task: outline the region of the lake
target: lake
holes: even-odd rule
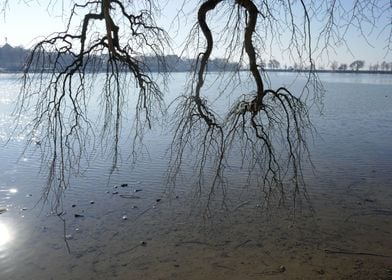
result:
[[[16,134],[8,140],[16,121],[10,116],[19,90],[18,75],[0,74],[0,210],[0,275],[0,279],[275,279],[392,279],[392,75],[348,74],[320,73],[320,78],[326,90],[321,113],[316,107],[310,112],[316,132],[308,144],[314,169],[305,166],[306,191],[308,198],[293,211],[292,207],[259,207],[264,193],[246,178],[247,171],[238,169],[239,162],[234,162],[226,174],[230,187],[223,207],[218,203],[209,219],[202,215],[205,196],[195,197],[194,165],[186,163],[174,189],[165,184],[168,159],[167,149],[171,139],[166,125],[147,133],[135,164],[130,157],[129,140],[125,137],[118,169],[110,173],[111,158],[109,153],[93,150],[94,156],[78,177],[71,179],[71,185],[62,196],[62,215],[58,216],[51,212],[51,200],[45,204],[40,200],[46,181],[45,168],[41,168],[41,155],[38,148],[29,148],[24,152],[24,138]],[[302,88],[305,78],[292,73],[270,73],[270,83],[274,86],[287,85],[298,91]],[[188,76],[182,73],[171,74],[167,92],[167,103],[181,93]],[[234,90],[225,101],[229,102],[242,92]],[[208,92],[218,91],[218,83],[206,87]],[[25,116],[20,121],[28,125],[31,116]],[[218,74],[212,74],[210,81],[214,80]]]

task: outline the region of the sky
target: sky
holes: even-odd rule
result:
[[[64,30],[66,19],[62,10],[68,11],[71,9],[67,6],[72,1],[56,1],[30,0],[26,2],[18,0],[11,0],[5,12],[0,17],[0,46],[2,46],[6,41],[13,46],[31,47],[36,40],[57,31]],[[347,42],[350,50],[343,44],[331,50],[328,54],[317,58],[317,62],[318,66],[326,66],[333,61],[337,61],[341,63],[350,63],[356,59],[365,60],[367,65],[387,61],[392,61],[392,54],[385,51],[385,41],[389,30],[383,28],[389,24],[389,29],[392,24],[391,12],[385,14],[385,18],[381,19],[373,29],[365,28],[364,35],[354,28],[349,29],[346,35]],[[197,4],[197,0],[190,0],[188,6],[183,10],[187,10],[188,14],[184,15],[180,24],[173,20],[181,6],[178,4],[182,1],[168,0],[164,0],[162,5],[166,7],[162,12],[162,16],[157,20],[167,29],[172,28],[169,33],[173,38],[174,51],[179,52],[181,44],[185,39],[187,33],[194,22],[197,14],[191,9]],[[276,59],[284,63],[290,64],[289,60],[281,54],[280,48],[271,47],[271,53],[267,55]],[[316,22],[312,27],[313,32],[312,37],[316,37],[320,29]],[[221,55],[218,51],[213,54],[218,57]],[[352,0],[344,0],[346,3]],[[223,21],[217,24],[225,24]],[[5,0],[0,0],[1,4]],[[50,5],[47,3],[56,3]]]

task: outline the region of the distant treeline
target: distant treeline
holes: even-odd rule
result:
[[[23,68],[24,63],[25,59],[29,53],[29,51],[23,48],[19,47],[12,47],[8,44],[5,44],[4,46],[0,48],[0,72],[10,72],[21,71]]]
[[[294,64],[294,66],[286,66],[282,67],[279,61],[272,59],[267,63],[263,62],[259,65],[266,71],[287,72],[307,72],[311,71],[320,73],[324,72],[329,73],[353,73],[392,74],[392,63],[383,62],[380,64],[369,65],[369,70],[363,70],[365,63],[363,60],[357,60],[349,65],[333,62],[330,67],[332,69],[317,69]],[[196,59],[181,58],[176,55],[168,55],[164,56],[144,56],[136,57],[136,59],[142,69],[152,72],[187,72],[193,70],[196,62]],[[0,72],[22,72],[25,68],[30,51],[21,47],[13,47],[8,44],[0,47]],[[58,71],[67,71],[67,67],[72,64],[74,57],[69,54],[64,54],[59,57],[57,53],[47,53],[44,55],[37,55],[31,63],[29,71],[41,71],[47,69],[52,71],[53,67]],[[235,71],[248,70],[247,66],[242,66],[237,63],[232,62],[219,58],[211,60],[208,64],[208,71]],[[103,54],[101,55],[91,56],[84,60],[86,71],[106,71],[107,67],[107,55]],[[129,71],[125,68],[118,70],[123,71]]]
[[[181,58],[176,55],[168,55],[163,57],[151,56],[142,56],[136,58],[140,67],[147,71],[154,72],[184,72],[192,70],[196,62],[196,59],[187,59]],[[0,48],[0,72],[20,72],[24,70],[30,51],[20,47],[13,47],[6,43],[4,46]],[[35,57],[31,64],[30,71],[42,71],[42,69],[53,69],[55,59],[58,59],[55,65],[56,71],[64,71],[74,58],[69,54],[64,54],[59,57],[54,53],[46,53],[45,57],[41,55]],[[208,65],[208,71],[229,71],[240,70],[239,64],[227,61],[223,59],[217,58],[210,61]],[[91,56],[86,60],[86,71],[105,71],[107,58],[105,54],[98,56]],[[119,69],[123,71],[127,71],[127,69]]]
[[[359,74],[392,74],[392,70],[385,71],[387,70],[349,70],[351,69],[343,70],[315,69],[313,69],[312,72],[319,73],[335,73],[348,74],[352,73]],[[268,69],[268,68],[264,71],[271,72],[310,72],[310,70],[308,69],[296,69],[292,68],[284,69]]]

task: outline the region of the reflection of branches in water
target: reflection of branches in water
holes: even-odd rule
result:
[[[156,26],[152,12],[153,1],[145,1],[144,6],[138,10],[134,4],[128,4],[121,1],[101,0],[103,1],[87,1],[81,4],[75,2],[65,31],[54,34],[35,45],[26,63],[22,90],[19,96],[18,115],[30,109],[30,102],[35,102],[33,127],[30,131],[30,137],[35,137],[45,151],[43,161],[49,163],[48,182],[44,194],[44,200],[52,190],[57,205],[63,191],[69,184],[69,179],[72,173],[79,173],[82,159],[88,160],[94,148],[94,133],[97,128],[90,119],[87,106],[90,96],[90,90],[97,81],[97,73],[104,69],[103,90],[101,105],[103,110],[101,133],[102,140],[111,145],[113,150],[113,169],[118,165],[119,144],[122,122],[128,110],[126,106],[131,99],[128,95],[133,87],[131,80],[137,89],[135,129],[133,133],[136,140],[140,137],[144,126],[151,127],[151,120],[161,113],[163,99],[160,89],[148,72],[148,68],[142,58],[145,53],[155,54],[160,65],[164,65],[163,55],[168,44],[167,36],[164,30]],[[84,15],[81,20],[79,29],[72,31],[71,27],[80,15]],[[95,27],[102,21],[105,27],[103,32]],[[116,22],[121,17],[121,26]]]

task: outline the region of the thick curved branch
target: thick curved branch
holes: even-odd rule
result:
[[[255,100],[255,104],[256,108],[253,109],[256,111],[258,111],[262,105],[262,100],[264,96],[264,87],[262,79],[257,67],[256,58],[256,54],[255,49],[252,42],[252,38],[256,28],[257,18],[259,13],[257,8],[254,3],[250,0],[237,0],[236,2],[241,6],[246,9],[247,13],[249,17],[245,30],[244,40],[245,50],[248,55],[249,59],[250,70],[253,76],[256,83],[257,89],[257,95]]]
[[[196,88],[196,96],[199,97],[200,95],[200,90],[203,85],[204,81],[204,75],[208,61],[212,51],[213,47],[213,38],[210,30],[206,22],[206,15],[209,11],[214,9],[218,3],[219,3],[223,0],[208,0],[200,6],[198,13],[198,22],[201,29],[205,37],[207,42],[207,46],[205,51],[202,55],[200,66],[198,73],[198,82]]]
[[[103,0],[102,3],[102,13],[105,20],[105,24],[108,42],[108,47],[111,54],[115,54],[116,52],[114,47],[119,48],[118,32],[119,28],[119,27],[115,25],[111,16],[110,15],[110,8],[111,10],[110,0]]]
[[[213,47],[213,38],[210,30],[206,22],[206,15],[209,11],[214,9],[222,0],[208,0],[199,7],[198,13],[198,23],[201,29],[206,40],[207,44],[205,52],[201,54],[200,66],[197,75],[197,82],[195,92],[195,100],[197,107],[199,113],[209,126],[216,125],[216,124],[212,115],[206,107],[200,97],[200,91],[204,83],[204,76],[209,58],[211,54]]]

